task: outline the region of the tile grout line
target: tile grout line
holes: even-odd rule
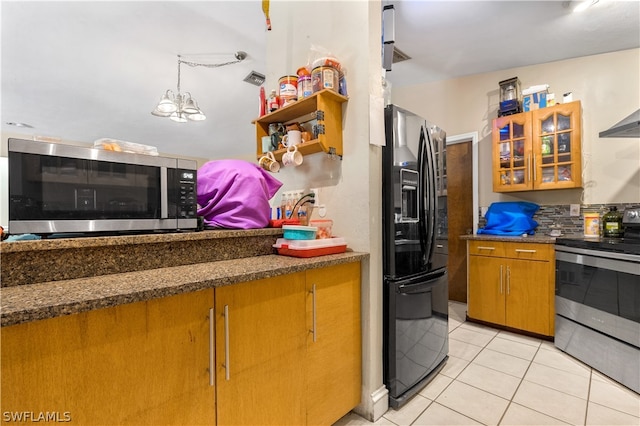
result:
[[[497,333],[487,342],[488,343],[480,348],[482,348],[467,364],[457,375],[455,378],[452,378],[452,381],[438,394],[436,398],[440,396],[452,384],[457,381],[467,386],[469,386],[479,390],[494,395],[492,393],[476,387],[474,386],[458,380],[458,378],[472,363],[479,355],[482,351],[486,349],[489,344],[497,337],[498,333]],[[485,424],[481,421],[466,414],[457,411],[451,408],[444,406],[448,409],[464,417],[474,420],[483,425]],[[462,325],[467,322],[466,320],[460,324],[456,329]],[[478,346],[468,342],[463,342],[475,346]],[[436,402],[435,398],[432,403]],[[496,395],[494,396],[501,397]]]
[[[536,351],[531,359],[526,361],[530,362],[522,377],[519,377],[520,381],[512,396],[509,398],[508,403],[500,419],[497,424],[499,425],[511,405],[516,394],[525,379],[526,375],[534,361],[535,356],[542,350],[542,341],[537,346]],[[458,375],[452,382],[457,381],[459,377],[466,369],[485,349],[494,350],[487,347],[495,338],[499,338],[499,331],[491,339],[473,359],[468,364]],[[562,420],[555,417],[547,413],[544,413],[526,406],[523,406],[526,408],[543,415],[552,418],[561,422],[566,423]],[[466,385],[500,398],[507,399],[493,393],[469,384],[462,382]],[[518,379],[518,377],[509,374],[502,371],[493,369],[493,368],[484,366],[484,367],[510,376]],[[514,355],[504,353],[499,351],[494,351],[502,354],[512,356],[516,358],[526,360],[526,359],[518,357]],[[481,423],[480,421],[462,413],[452,410],[453,411],[464,416],[472,419]],[[463,342],[469,344],[474,344],[467,342]],[[554,390],[558,391],[552,388],[548,388]]]
[[[587,424],[588,415],[589,411],[589,406],[591,390],[592,383],[593,377],[593,370],[591,367],[589,377],[589,382],[587,396],[587,400],[585,408],[584,419],[584,425],[586,426]]]
[[[513,402],[513,399],[517,393],[525,379],[527,373],[532,365],[537,354],[542,350],[544,350],[541,343],[530,361],[527,369],[521,379],[519,384],[511,398],[507,407],[503,415],[498,423],[500,426],[500,422],[504,419],[504,416]],[[539,411],[525,405],[522,406],[530,410],[548,417],[552,418],[561,422],[566,423],[565,421],[547,413]],[[540,386],[568,395],[574,396],[553,388],[547,386],[538,384]],[[589,400],[588,399],[590,391],[591,384],[591,380],[589,380],[589,390],[587,396],[587,409]],[[544,364],[539,364],[557,370],[567,372],[564,370],[548,366]],[[586,411],[585,416],[583,424],[586,426]],[[592,370],[590,370],[590,377],[591,379]],[[529,382],[536,384],[535,382]],[[517,403],[515,404],[521,405]]]
[[[474,388],[478,390],[506,400],[501,396],[459,380],[460,375],[466,370],[485,349],[487,349],[517,358],[529,361],[528,365],[521,378],[499,370],[484,366],[483,367],[505,374],[515,378],[519,378],[519,382],[511,397],[508,399],[508,403],[497,424],[500,425],[512,405],[517,405],[562,423],[567,423],[548,413],[537,410],[521,403],[515,403],[514,399],[521,387],[535,359],[542,351],[546,351],[543,341],[538,342],[536,350],[531,359],[521,358],[514,355],[487,348],[497,338],[511,340],[501,336],[498,330],[484,346],[479,346],[473,343],[467,342],[457,339],[452,340],[482,348],[469,362],[463,359],[460,360],[467,362],[465,366],[455,377],[450,377],[440,373],[438,374],[452,381],[447,385],[432,399],[418,393],[423,398],[429,401],[425,408],[418,413],[414,420],[412,420],[408,425],[418,426],[417,421],[436,401],[451,385],[452,383],[457,382]],[[583,425],[587,426],[587,419],[589,412],[589,406],[591,402],[591,395],[595,373],[594,369],[585,365],[589,372],[589,382],[587,391],[586,402]],[[461,321],[456,317],[448,316],[452,317],[458,324],[448,332],[449,336],[454,331],[469,323],[466,319]],[[438,403],[441,406],[457,414],[469,419],[483,423],[470,416]],[[537,362],[539,365],[568,373],[574,375],[578,374],[564,369]],[[527,381],[530,383],[571,396],[575,396],[554,388],[533,382]],[[385,413],[382,417],[392,425],[403,426],[386,417]],[[624,411],[609,407],[611,409],[626,415],[631,415]],[[465,328],[465,330],[480,334],[484,334],[478,331]],[[606,406],[593,402],[593,404]],[[521,343],[523,342],[512,341],[516,343]]]
[[[415,425],[415,423],[420,417],[430,407],[435,403],[436,403],[436,399],[441,395],[456,381],[458,376],[470,365],[472,361],[469,361],[467,365],[460,371],[456,377],[457,378],[451,378],[452,379],[450,383],[446,386],[436,395],[434,399],[430,400],[431,402],[426,406],[424,410],[422,410],[410,424],[410,426],[411,426]],[[477,421],[482,424],[484,424],[482,422],[450,408],[445,406],[444,407],[454,412],[472,420]],[[461,322],[453,329],[448,333],[449,335],[455,330],[459,328],[466,322],[466,320]],[[445,376],[443,373],[443,376],[450,378],[449,376]],[[395,424],[394,422],[388,419],[386,420],[388,420]],[[482,350],[475,355],[477,356]],[[424,396],[422,396],[426,399],[429,399]],[[416,394],[420,396],[420,393]],[[456,340],[458,339],[453,339]]]
[[[541,344],[539,344],[537,349],[533,356],[529,362],[529,364],[527,368],[520,379],[518,385],[513,393],[505,410],[502,415],[497,424],[500,425],[504,418],[509,408],[512,404],[515,397],[523,382],[525,377],[531,366],[535,357],[541,349]],[[538,412],[535,409],[534,411]]]

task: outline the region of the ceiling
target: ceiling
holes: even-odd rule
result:
[[[242,80],[253,70],[266,74],[265,48],[267,33],[260,1],[130,1],[118,2],[96,1],[1,1],[1,120],[3,132],[45,136],[90,143],[99,138],[109,138],[157,146],[160,152],[207,158],[251,157],[255,151],[254,129],[250,122],[257,117],[258,88]],[[601,53],[640,47],[640,1],[601,1],[583,13],[570,13],[575,2],[547,1],[382,1],[395,6],[395,46],[412,58],[395,64],[387,76],[394,86],[415,84]],[[181,66],[181,90],[191,92],[208,119],[201,122],[177,123],[149,114],[167,88],[175,91],[177,80],[177,55],[194,62],[219,63],[233,60],[236,51],[247,52],[247,60],[220,68]],[[10,127],[7,122],[27,123],[33,128]]]

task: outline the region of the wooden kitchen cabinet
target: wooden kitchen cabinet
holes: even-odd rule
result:
[[[322,152],[338,155],[341,159],[343,152],[342,123],[342,104],[349,99],[330,89],[324,89],[305,98],[292,103],[253,121],[256,128],[256,158],[259,159],[263,155],[262,148],[262,136],[269,136],[269,124],[276,123],[281,123],[285,124],[297,122],[301,124],[308,123],[317,130],[317,138],[298,145],[298,150],[304,155]],[[281,161],[282,156],[287,149],[279,149],[273,152],[277,161]]]
[[[353,262],[184,294],[10,326],[2,327],[2,395],[1,408],[3,413],[54,413],[60,419],[84,425],[111,424],[268,425],[332,424],[361,402],[360,262]]]
[[[329,425],[334,423],[361,402],[361,327],[360,314],[361,296],[359,263],[350,263],[331,267],[306,271],[307,302],[306,306],[308,329],[312,331],[307,334],[306,385],[305,392],[307,425]]]
[[[582,186],[581,120],[581,105],[579,100],[570,103],[562,104],[527,112],[500,117],[493,120],[492,132],[493,154],[493,192],[502,192],[577,188]]]
[[[487,240],[468,240],[468,317],[472,319],[546,336],[554,336],[554,299],[555,259],[553,246],[549,244],[491,241]]]
[[[347,413],[360,402],[361,383],[360,276],[360,263],[356,262],[216,288],[215,292],[216,320],[216,361],[217,417],[219,425],[305,425],[332,424]]]
[[[209,350],[210,324],[208,316],[213,304],[213,289],[196,292],[15,325],[2,328],[2,412],[17,413],[31,412],[35,414],[57,412],[57,419],[69,418],[72,424],[93,425],[115,424],[152,425],[215,424],[215,387],[210,385],[209,364],[211,358]]]
[[[305,273],[301,272],[287,275],[216,288],[215,292],[216,320],[216,353],[217,419],[219,425],[300,425],[305,424],[304,399],[304,365],[307,331],[305,313]]]

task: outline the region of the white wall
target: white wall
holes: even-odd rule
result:
[[[303,165],[297,168],[282,168],[276,177],[284,183],[282,190],[305,189],[321,186],[320,201],[327,206],[327,217],[334,220],[334,234],[345,237],[351,249],[371,253],[371,260],[364,263],[362,283],[363,381],[362,402],[357,411],[371,420],[382,415],[386,410],[388,402],[382,382],[382,292],[380,208],[380,148],[369,146],[369,97],[371,80],[380,87],[380,77],[372,80],[367,76],[381,76],[380,40],[381,5],[379,1],[350,1],[296,2],[276,0],[270,2],[270,14],[272,29],[267,35],[267,67],[265,88],[267,92],[276,87],[280,76],[292,74],[301,66],[306,64],[313,46],[321,46],[334,54],[346,70],[349,101],[343,106],[343,160],[331,160],[322,153],[306,156]],[[279,202],[279,193],[273,200]],[[318,217],[316,211],[311,217]]]
[[[487,206],[493,201],[525,200],[544,205],[578,203],[589,204],[612,203],[640,203],[640,142],[638,138],[599,138],[599,132],[607,129],[640,107],[640,48],[579,58],[470,76],[458,79],[414,86],[394,87],[392,96],[393,102],[423,115],[446,130],[448,135],[478,131],[480,136],[479,163],[479,198],[481,206]],[[574,100],[580,100],[582,105],[583,181],[585,190],[570,190],[527,192],[505,195],[492,192],[491,171],[491,122],[497,115],[499,99],[498,82],[516,76],[520,79],[523,88],[539,84],[549,84],[552,91],[560,101],[563,93],[572,92]]]

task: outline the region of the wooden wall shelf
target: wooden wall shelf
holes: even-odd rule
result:
[[[264,155],[262,151],[262,137],[269,135],[269,125],[273,123],[281,123],[285,124],[317,120],[318,132],[317,138],[298,145],[298,149],[303,155],[307,155],[319,152],[331,153],[341,157],[343,153],[342,128],[342,104],[349,99],[330,89],[325,89],[252,121],[256,127],[256,159]],[[280,161],[286,149],[280,149],[273,152],[276,159]]]

